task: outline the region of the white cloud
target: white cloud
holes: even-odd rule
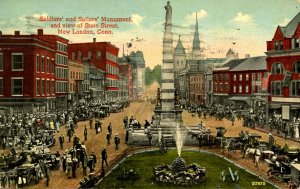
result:
[[[236,23],[249,24],[254,23],[254,21],[251,15],[241,12],[240,12],[234,17],[233,21]]]
[[[280,22],[279,25],[282,26],[286,26],[290,21],[290,19],[286,18]],[[298,0],[299,1],[300,3],[300,0]]]
[[[194,11],[194,13],[186,15],[185,18],[186,21],[190,23],[194,23],[196,18],[196,14]],[[201,19],[207,16],[208,14],[206,10],[202,9],[198,11],[197,12],[197,18],[200,19]]]
[[[143,17],[138,14],[132,14],[131,16],[132,22],[133,24],[139,26],[142,21],[144,17]]]

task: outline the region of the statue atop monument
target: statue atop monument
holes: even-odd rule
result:
[[[168,0],[166,7],[165,5],[166,13],[166,22],[167,24],[171,24],[172,16],[172,6],[171,8],[170,3]]]

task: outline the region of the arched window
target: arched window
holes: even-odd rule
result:
[[[271,69],[272,73],[273,74],[283,74],[284,70],[284,68],[282,64],[280,63],[274,63],[272,66],[272,71]]]
[[[300,61],[298,61],[294,63],[293,68],[293,72],[296,73],[300,73]]]

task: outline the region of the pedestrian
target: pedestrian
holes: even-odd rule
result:
[[[79,145],[80,138],[79,140],[79,136],[78,138],[76,134],[74,134],[73,139],[73,149],[78,143]]]
[[[107,155],[106,148],[104,148],[101,153],[102,164],[102,168],[104,168],[104,161],[107,167],[108,166],[107,159]]]
[[[129,129],[126,129],[125,142],[127,145],[129,142]]]
[[[72,169],[72,177],[75,178],[76,178],[76,173],[77,165],[78,161],[77,158],[73,158]]]
[[[111,134],[108,132],[106,136],[107,144],[108,145],[110,145]]]
[[[148,136],[149,146],[153,145],[152,144],[152,138],[153,136],[151,131],[148,132]]]
[[[232,127],[233,125],[234,127],[235,117],[233,114],[231,119],[232,123]]]
[[[46,186],[48,187],[49,186],[50,178],[50,168],[48,163],[47,162],[46,167],[45,177],[46,179]]]
[[[108,133],[111,135],[112,133],[112,125],[113,124],[109,123],[108,128]],[[111,137],[111,136],[110,136],[110,137]]]
[[[87,129],[85,125],[84,132],[84,140],[87,141]]]
[[[88,164],[88,158],[86,153],[84,152],[82,164],[83,171],[83,175],[85,176],[88,174],[86,172]]]
[[[69,128],[68,127],[67,134],[69,140],[69,144],[71,142],[72,132],[73,131]]]
[[[92,129],[93,121],[93,119],[90,119],[89,121],[90,129]]]
[[[91,155],[90,154],[88,161],[88,166],[90,170],[90,172],[91,174],[94,170],[95,164],[94,157]]]
[[[99,131],[98,129],[99,125],[98,123],[100,122],[96,121],[95,126],[95,131],[97,135]]]
[[[151,124],[147,121],[149,120],[145,120],[144,130],[145,129],[147,129],[150,125]]]
[[[63,172],[66,172],[67,166],[67,157],[65,152],[62,157],[62,162]]]
[[[64,136],[61,134],[59,137],[60,148],[63,149],[64,140]]]
[[[120,143],[120,138],[116,132],[116,134],[114,140],[116,147],[117,151],[119,148],[118,147]]]

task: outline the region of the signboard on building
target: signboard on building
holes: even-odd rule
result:
[[[283,104],[282,109],[282,119],[285,120],[289,120],[290,118],[290,106],[284,106]]]

